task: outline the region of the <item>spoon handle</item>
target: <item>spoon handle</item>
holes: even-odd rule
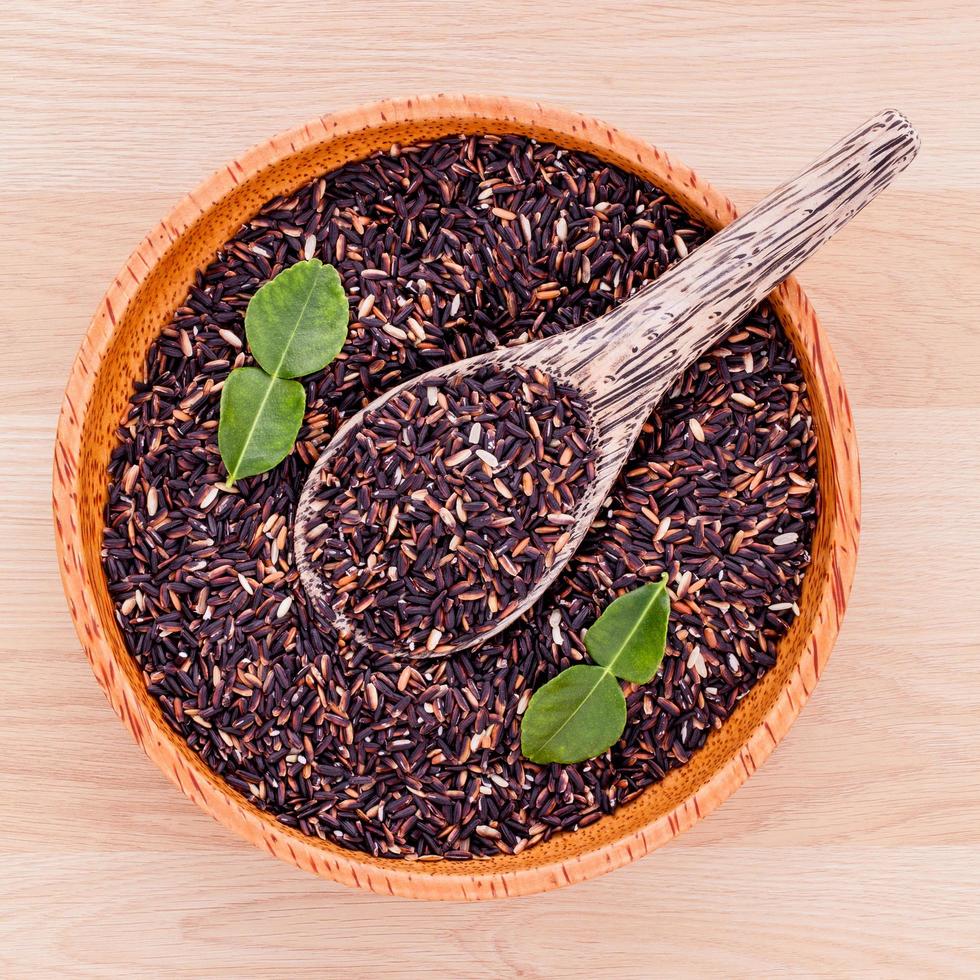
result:
[[[740,218],[733,222],[621,307],[582,329],[565,369],[566,375],[592,387],[595,405],[608,426],[644,417],[675,379],[699,354],[720,339],[756,304],[875,197],[910,163],[918,151],[919,137],[902,113],[885,109],[833,146],[798,176],[781,185]]]

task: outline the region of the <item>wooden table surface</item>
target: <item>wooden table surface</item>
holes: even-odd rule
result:
[[[980,287],[980,12],[974,2],[765,2],[657,4],[627,0],[556,5],[506,0],[487,5],[421,0],[365,4],[292,2],[6,2],[0,50],[0,269],[3,275],[0,464],[0,977],[47,975],[581,977],[978,974],[980,970],[980,518],[976,501],[980,477]],[[903,109],[922,132],[924,152],[899,183],[806,266],[800,275],[834,343],[854,404],[864,472],[864,526],[857,580],[840,641],[812,701],[773,758],[718,812],[660,852],[603,879],[530,899],[472,905],[387,900],[308,877],[231,836],[187,801],[152,767],[114,717],[88,669],[64,605],[53,552],[49,491],[53,430],[69,365],[100,295],[135,244],[184,192],[245,147],[308,118],[384,96],[446,90],[491,92],[550,101],[602,117],[672,151],[745,206],[868,115],[889,104]]]

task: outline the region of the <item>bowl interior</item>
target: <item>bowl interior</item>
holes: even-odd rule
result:
[[[181,303],[196,271],[271,197],[289,193],[316,176],[378,150],[456,133],[516,133],[588,152],[656,183],[709,226],[720,227],[735,215],[729,202],[680,165],[598,122],[561,112],[497,100],[439,98],[386,104],[313,123],[260,146],[214,176],[184,202],[142,244],[115,281],[86,338],[67,391],[56,454],[55,507],[66,592],[89,658],[113,705],[155,762],[206,810],[249,839],[309,870],[381,891],[425,897],[468,898],[537,891],[597,874],[637,857],[683,830],[729,795],[766,756],[791,723],[814,684],[834,638],[850,581],[857,535],[856,460],[846,399],[834,362],[803,294],[792,281],[773,294],[773,305],[798,352],[809,389],[817,435],[821,507],[801,603],[801,613],[780,646],[777,664],[690,761],[632,802],[585,829],[560,835],[518,855],[468,862],[409,863],[351,852],[285,828],[213,775],[165,722],[118,630],[100,559],[108,460],[135,381],[142,375],[147,349]]]

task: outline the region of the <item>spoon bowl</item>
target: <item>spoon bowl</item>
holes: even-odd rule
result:
[[[318,507],[318,494],[338,456],[349,451],[351,437],[369,423],[369,418],[405,392],[420,388],[440,388],[447,382],[469,378],[489,370],[500,373],[547,367],[546,373],[559,384],[578,390],[577,385],[554,368],[549,359],[538,362],[539,343],[522,346],[498,348],[485,354],[445,365],[396,386],[345,421],[322,452],[307,478],[297,509],[294,527],[294,555],[305,589],[318,615],[360,643],[390,653],[391,643],[356,626],[351,618],[334,606],[334,593],[324,578],[319,565],[320,549],[311,539],[313,530],[322,526],[323,516]],[[415,659],[445,655],[480,644],[498,633],[519,618],[543,593],[580,545],[621,464],[608,454],[598,456],[597,463],[604,471],[591,480],[566,516],[570,530],[565,544],[551,556],[554,567],[538,580],[524,597],[501,610],[487,630],[469,629],[464,636],[449,637],[430,648],[409,646],[398,649],[399,656]],[[590,435],[601,432],[589,406]]]

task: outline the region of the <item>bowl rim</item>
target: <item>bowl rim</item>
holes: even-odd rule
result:
[[[853,420],[837,362],[813,310],[795,279],[789,279],[770,295],[777,312],[791,308],[805,323],[804,337],[833,415],[830,426],[839,532],[830,535],[830,573],[812,600],[817,608],[803,655],[760,723],[753,728],[738,751],[682,802],[640,828],[583,853],[526,868],[481,873],[479,861],[457,864],[453,873],[433,874],[433,864],[374,858],[328,845],[281,824],[211,772],[183,740],[144,709],[132,690],[117,688],[129,683],[113,663],[114,655],[92,600],[93,575],[102,574],[85,559],[79,480],[83,425],[99,372],[124,310],[170,246],[226,195],[258,173],[316,145],[385,124],[451,118],[535,124],[588,139],[665,176],[665,191],[681,203],[693,207],[716,228],[728,223],[737,213],[729,199],[665,152],[622,133],[605,122],[564,109],[505,97],[439,94],[381,101],[317,118],[258,144],[220,169],[184,197],[135,249],[99,304],[72,365],[57,427],[53,474],[53,508],[59,566],[69,608],[79,639],[109,702],[146,753],[187,796],[231,830],[295,866],[345,884],[384,894],[426,899],[470,900],[531,894],[593,878],[635,860],[683,832],[722,803],[762,764],[791,726],[815,686],[837,636],[853,578],[859,530],[860,476]]]

